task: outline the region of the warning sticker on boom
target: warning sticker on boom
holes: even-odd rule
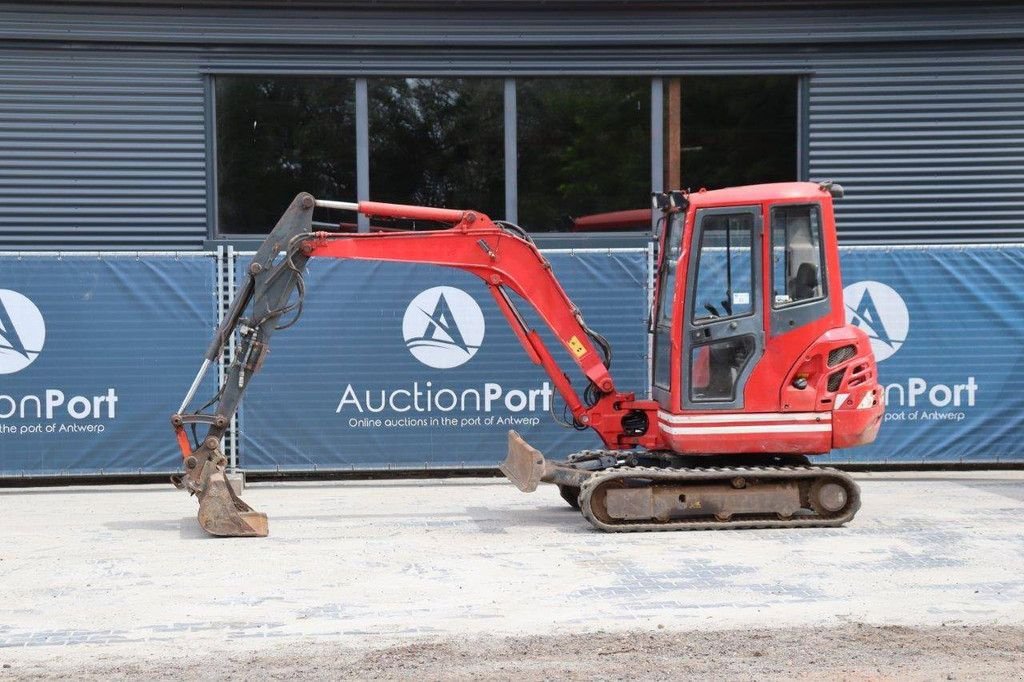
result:
[[[575,357],[580,358],[584,356],[587,352],[587,350],[578,338],[578,337],[574,335],[568,340],[568,345]]]

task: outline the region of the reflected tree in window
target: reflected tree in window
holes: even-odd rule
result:
[[[518,171],[519,221],[531,230],[572,229],[574,218],[605,212],[648,208],[650,190],[650,78],[594,78],[548,79],[520,79],[517,83]]]
[[[495,218],[504,217],[503,126],[503,83],[499,79],[445,78],[393,78],[369,81],[371,198],[378,201],[479,210]]]
[[[296,193],[307,190],[317,197],[352,200],[356,197],[355,152],[354,80],[340,78],[247,77],[216,77],[216,135],[219,232],[224,233],[268,233]]]
[[[760,183],[797,180],[796,142],[797,138],[797,78],[792,76],[708,76],[666,79],[665,97],[666,103],[666,186],[671,189],[710,189]]]

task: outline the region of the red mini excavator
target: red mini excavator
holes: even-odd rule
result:
[[[837,470],[810,466],[806,456],[873,442],[883,417],[883,398],[868,337],[845,321],[833,204],[842,188],[829,182],[769,184],[695,193],[673,192],[653,195],[659,248],[656,295],[650,325],[654,348],[650,400],[618,389],[609,373],[611,350],[605,339],[590,328],[558,282],[548,262],[522,228],[472,211],[361,202],[322,201],[304,193],[297,196],[249,264],[248,275],[205,355],[205,361],[173,421],[184,460],[184,473],[173,482],[198,497],[200,526],[215,536],[266,536],[267,518],[240,500],[227,481],[220,443],[243,394],[267,356],[271,334],[294,323],[302,309],[305,263],[315,257],[422,263],[461,269],[482,278],[530,359],[546,371],[578,428],[591,428],[602,438],[604,449],[579,452],[552,462],[512,431],[502,472],[523,491],[532,492],[541,481],[557,484],[563,497],[596,527],[606,531],[835,526],[848,522],[860,507],[859,489],[849,476]],[[375,218],[413,219],[447,225],[446,229],[360,233],[313,231],[312,216],[316,207],[356,211]],[[237,330],[240,340],[211,414],[187,411],[205,373]],[[585,376],[586,389],[578,393],[541,338],[518,311],[510,291],[533,307]],[[203,423],[209,428],[203,441],[190,441],[188,431]]]

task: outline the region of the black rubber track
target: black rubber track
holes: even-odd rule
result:
[[[649,532],[653,531],[782,528],[836,527],[849,522],[860,508],[860,489],[850,476],[836,469],[810,466],[806,467],[725,467],[701,468],[624,467],[609,469],[594,475],[582,485],[579,498],[581,513],[594,527],[607,532]],[[825,516],[818,515],[800,516],[784,519],[774,515],[753,516],[747,515],[726,521],[711,519],[676,519],[662,522],[655,519],[648,521],[625,520],[607,523],[596,516],[592,507],[594,493],[602,487],[626,479],[650,480],[654,485],[692,482],[711,483],[721,480],[724,487],[729,487],[734,477],[756,478],[760,481],[783,480],[800,480],[812,483],[819,481],[831,481],[843,486],[847,492],[847,504],[836,513]]]

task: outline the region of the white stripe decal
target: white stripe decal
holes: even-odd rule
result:
[[[833,410],[838,410],[845,402],[849,394],[847,393],[836,394],[834,401],[834,405]]]
[[[675,415],[658,410],[658,418],[670,424],[697,424],[755,422],[808,422],[830,421],[832,417],[831,412],[777,413],[745,413],[729,414]]]
[[[724,426],[694,427],[674,427],[662,425],[662,430],[668,434],[688,436],[742,434],[753,435],[765,433],[786,432],[794,433],[831,432],[831,424],[777,424],[775,425]]]

